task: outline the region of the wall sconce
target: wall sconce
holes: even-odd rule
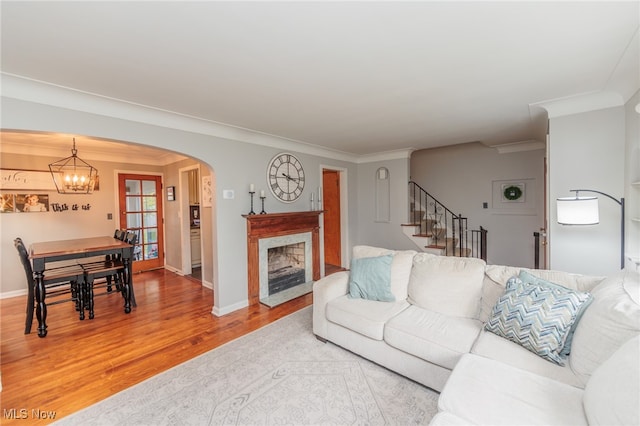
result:
[[[599,223],[599,209],[598,198],[593,196],[589,197],[580,197],[578,192],[588,192],[600,194],[609,198],[621,206],[621,269],[624,269],[625,263],[624,259],[625,241],[625,219],[624,198],[617,199],[610,195],[596,190],[578,189],[580,190],[569,190],[576,193],[575,197],[557,198],[557,222],[562,225],[591,225]]]

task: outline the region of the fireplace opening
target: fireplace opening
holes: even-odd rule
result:
[[[300,284],[304,284],[306,280],[305,271],[305,242],[299,242],[292,244],[270,248],[267,250],[268,272],[268,294],[272,295],[296,286]]]

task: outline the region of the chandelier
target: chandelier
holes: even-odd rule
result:
[[[96,182],[97,174],[98,170],[78,157],[75,140],[74,137],[73,142],[72,155],[48,165],[58,193],[65,194],[87,194],[92,193]]]

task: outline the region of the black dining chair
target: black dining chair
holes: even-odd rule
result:
[[[111,255],[102,260],[82,263],[81,266],[84,271],[85,295],[85,305],[89,312],[89,319],[95,318],[94,300],[96,296],[111,294],[113,285],[123,297],[125,301],[125,313],[131,312],[131,306],[136,306],[132,285],[127,266],[120,255]],[[124,241],[135,246],[138,236],[134,233],[125,233]],[[106,288],[105,292],[96,293],[96,289]],[[104,278],[104,281],[95,281]]]
[[[114,238],[121,241],[124,241],[127,234],[126,230],[119,229],[114,230]],[[106,276],[107,286],[107,292],[112,292],[112,281],[115,281],[117,284],[117,276]],[[118,254],[106,254],[106,260],[108,261],[112,259],[117,259],[121,256]],[[117,290],[120,291],[120,289]]]
[[[114,233],[114,238],[123,241],[126,236],[126,230],[116,229]]]
[[[139,253],[142,250],[138,244],[139,238],[138,233],[134,231],[127,231],[123,240],[133,246],[132,251],[132,258],[128,261],[132,262],[135,260],[140,260],[141,256]],[[125,275],[125,277],[128,281],[130,285],[129,287],[130,293],[131,302],[132,306],[136,307],[137,306],[133,284],[133,280],[131,276]],[[125,274],[128,274],[129,270],[125,270]]]
[[[79,313],[79,319],[83,320],[85,315],[84,310],[84,287],[83,283],[84,275],[84,271],[79,265],[71,264],[66,265],[59,263],[47,268],[44,272],[43,283],[45,292],[42,305],[38,310],[35,294],[36,290],[35,288],[36,284],[32,267],[28,252],[21,238],[16,238],[13,243],[17,250],[24,269],[28,287],[25,328],[24,334],[30,334],[33,322],[34,308],[40,320],[42,314],[46,314],[47,306],[68,302],[74,302]],[[47,333],[46,329],[40,337],[45,337]],[[45,312],[40,312],[41,308]]]

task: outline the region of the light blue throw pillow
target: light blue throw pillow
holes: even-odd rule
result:
[[[391,302],[395,301],[395,297],[391,291],[391,264],[393,259],[393,255],[386,255],[384,256],[352,259],[351,263],[349,285],[349,297],[354,298],[359,298],[377,301]]]
[[[532,276],[525,272],[519,277],[513,277],[507,281],[505,292],[498,300],[485,327],[489,331],[516,343],[547,360],[559,365],[564,365],[566,355],[562,352],[569,335],[585,309],[591,301],[593,296],[589,293],[576,291]]]

